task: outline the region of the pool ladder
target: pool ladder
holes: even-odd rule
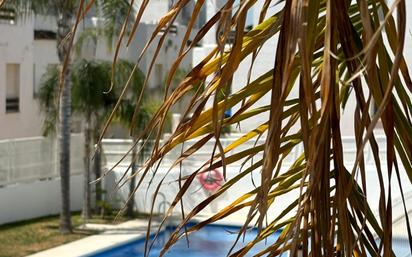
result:
[[[159,204],[157,209],[157,213],[161,214],[161,213],[163,214],[162,221],[167,215],[167,206],[171,205],[170,204],[170,202],[168,202],[164,193],[160,192],[157,193],[162,197],[162,201]],[[170,225],[170,221],[171,220],[167,219],[164,224],[164,229],[167,229]],[[160,243],[163,245],[166,243],[166,237],[163,237],[163,239],[164,241]]]
[[[167,213],[167,206],[170,205],[170,202],[168,202],[164,193],[160,192],[158,192],[158,195],[162,197],[162,200],[159,204],[157,209],[157,213],[161,213],[163,214],[163,218],[166,217]]]

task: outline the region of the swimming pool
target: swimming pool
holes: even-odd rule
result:
[[[209,225],[202,229],[189,235],[189,249],[185,238],[180,239],[176,244],[172,246],[165,256],[170,257],[221,257],[226,256],[233,243],[236,238],[240,227],[216,225]],[[140,239],[111,249],[94,255],[90,255],[90,257],[144,257],[144,239]],[[174,228],[170,227],[160,234],[148,257],[158,257],[164,243]],[[239,249],[239,248],[255,238],[257,231],[252,229],[247,232],[244,242],[239,242],[238,245],[235,249]],[[265,242],[262,242],[256,246],[247,256],[251,256],[266,248]],[[268,237],[267,244],[270,244],[274,242],[278,236],[278,233]]]

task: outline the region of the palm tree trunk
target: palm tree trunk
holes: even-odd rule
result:
[[[70,71],[67,71],[65,79],[65,84],[66,84],[60,94],[60,104],[59,117],[60,125],[59,123],[60,130],[59,128],[60,137],[59,135],[60,145],[60,166],[61,188],[62,207],[60,217],[60,231],[63,233],[71,233],[72,229],[71,223],[70,208],[70,132],[71,122],[70,118],[71,112],[71,91],[69,78]]]
[[[91,192],[90,183],[91,179],[90,174],[90,152],[91,154],[90,148],[91,140],[90,119],[90,115],[88,115],[88,118],[85,125],[84,136],[85,134],[84,155],[84,167],[83,190],[83,199],[82,218],[86,221],[90,219],[91,217]]]
[[[99,180],[95,183],[95,196],[96,206],[95,213],[98,214],[102,214],[102,197],[103,191],[102,186],[102,182],[103,181]],[[94,164],[93,166],[96,179],[100,178],[101,176],[101,150],[100,148],[96,148],[96,150],[94,160]],[[95,142],[97,142],[99,134],[98,132],[95,132]]]
[[[135,175],[137,168],[137,162],[136,158],[137,152],[137,147],[138,146],[134,147],[132,151],[131,162],[131,174],[132,178],[130,182],[129,189],[129,193],[128,197],[129,201],[127,203],[127,209],[126,214],[129,218],[134,216],[134,202],[135,204],[134,196],[134,192],[136,185],[136,180]],[[133,145],[135,145],[137,138],[133,136]]]
[[[70,141],[71,119],[71,82],[70,78],[71,72],[70,67],[68,67],[63,75],[63,67],[62,70],[62,76],[64,76],[64,86],[60,92],[59,115],[59,121],[60,159],[61,194],[61,198],[60,231],[63,233],[71,233],[72,231],[70,208]],[[66,35],[70,32],[70,25],[72,18],[72,13],[62,11],[62,16],[61,14],[58,21],[57,38],[57,51],[61,67],[64,61],[65,57],[68,52],[69,44],[68,40],[65,40]]]

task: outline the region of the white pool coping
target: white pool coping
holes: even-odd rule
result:
[[[26,257],[84,257],[101,252],[132,241],[137,240],[146,236],[147,220],[134,220],[126,222],[117,225],[105,225],[89,224],[84,228],[106,231],[100,234],[86,237],[82,239],[75,241],[56,247],[30,255]],[[157,223],[153,225],[157,227]]]
[[[137,234],[109,235],[95,235],[60,246],[31,255],[29,257],[50,257],[54,256],[65,257],[84,257],[102,251],[107,250],[118,245],[126,243],[137,239],[143,236],[143,233],[139,233]]]
[[[86,257],[91,255],[100,253],[136,240],[143,239],[146,235],[148,220],[143,220],[133,220],[116,225],[94,224],[87,224],[84,228],[89,229],[106,231],[100,234],[86,237],[82,239],[75,241],[40,252],[27,256],[28,257]],[[214,224],[234,226],[239,226],[243,225],[244,217],[240,216],[239,217],[233,216],[214,223]],[[211,216],[207,215],[199,215],[193,220],[200,221]],[[155,233],[158,223],[153,223],[151,227]]]

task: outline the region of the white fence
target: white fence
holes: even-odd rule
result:
[[[50,138],[36,137],[34,138],[25,138],[0,141],[0,206],[2,206],[0,213],[0,224],[35,218],[59,213],[61,203],[60,194],[60,183],[58,155],[58,141]],[[83,136],[79,134],[74,134],[71,139],[71,191],[70,195],[71,201],[71,210],[80,210],[82,205],[83,157]]]
[[[28,138],[4,140],[0,140],[0,186],[45,179],[50,178],[59,177],[59,167],[58,156],[59,152],[58,147],[58,142],[56,139],[40,137],[35,137],[33,138]],[[73,134],[71,140],[71,175],[81,174],[83,169],[83,138],[81,134]]]
[[[59,194],[58,156],[57,141],[45,138],[28,138],[13,140],[0,140],[0,206],[5,206],[0,213],[0,224],[25,219],[58,213],[60,203]],[[177,181],[180,171],[183,176],[190,174],[203,163],[209,160],[215,144],[211,141],[185,161],[182,166],[171,170],[160,191],[159,197],[162,199],[156,199],[155,211],[159,211],[172,201],[179,189]],[[71,151],[71,187],[72,211],[81,209],[82,196],[83,140],[82,135],[73,135]],[[135,201],[140,211],[149,212],[152,204],[152,197],[157,185],[169,171],[170,166],[180,153],[181,149],[176,149],[164,158],[157,174],[150,183],[151,176],[145,178],[135,197]],[[104,179],[104,186],[107,193],[106,197],[114,199],[112,203],[122,205],[127,197],[129,189],[127,185],[115,190],[116,183],[123,175],[130,163],[130,155]],[[255,171],[252,175],[244,178],[234,187],[217,199],[213,204],[209,206],[206,212],[215,212],[248,190],[253,188],[250,176],[254,178],[254,183],[259,184],[260,178],[259,171]],[[131,146],[132,140],[105,139],[103,143],[103,153],[106,164],[105,168],[110,168],[124,156]],[[378,206],[379,188],[372,156],[370,149],[366,147],[365,160],[367,175],[368,197],[372,206]],[[201,188],[201,184],[196,180],[191,187],[184,201],[185,208],[191,209],[209,194]],[[343,144],[345,159],[345,164],[350,170],[356,157],[356,146],[353,138],[343,138]],[[297,145],[283,163],[286,169],[303,151],[302,146]],[[231,178],[239,173],[241,162],[237,162],[227,168],[227,177]],[[385,137],[377,137],[381,160],[385,161]],[[405,172],[401,172],[405,193],[412,191],[410,184]],[[256,143],[253,139],[243,145],[243,149],[263,144],[265,140],[261,139]],[[397,190],[397,181],[393,177],[393,200],[400,196]],[[283,205],[288,203],[289,199],[278,200],[277,209],[281,210]],[[236,137],[222,139],[223,146],[229,145]],[[197,141],[190,141],[184,145],[185,150]]]
[[[118,139],[104,139],[103,144],[104,154],[106,158],[108,166],[115,165],[127,152],[131,148],[132,142],[131,140]],[[187,162],[194,162],[197,164],[208,161],[211,157],[212,152],[216,141],[210,140],[200,149],[194,154],[186,159]],[[354,137],[344,137],[342,140],[345,162],[348,168],[355,163],[356,156],[356,145]],[[283,166],[287,167],[303,153],[303,145],[301,144],[295,146],[283,162]],[[249,140],[227,154],[230,155],[265,143],[265,139],[262,138],[257,141],[253,139]],[[169,166],[177,159],[181,152],[181,147],[177,147],[169,153],[164,158],[161,165],[166,167]],[[382,163],[386,162],[386,141],[384,135],[380,136],[376,136],[377,143],[379,147],[379,156]],[[373,155],[369,145],[365,146],[365,165],[374,165]],[[226,138],[221,138],[220,141],[224,148],[228,146],[241,135],[235,135],[234,137]],[[119,165],[119,167],[125,167],[130,165],[130,153]],[[184,143],[184,149],[187,149],[197,142],[197,140],[191,140]],[[256,157],[256,159],[261,158],[263,153],[261,151]],[[217,148],[214,153],[220,153]],[[163,143],[161,140],[160,145]]]
[[[169,170],[170,167],[180,152],[180,150],[176,149],[164,158],[155,176],[150,170],[148,175],[143,181],[135,196],[135,201],[139,211],[150,212],[154,194],[157,185],[167,174],[167,178],[163,180],[163,185],[160,190],[161,193],[156,201],[154,212],[160,212],[168,204],[172,202],[179,189],[178,180],[180,172],[182,176],[188,175],[198,168],[206,161],[210,159],[214,146],[214,142],[212,141],[207,143],[204,147],[184,161],[182,166]],[[260,171],[256,170],[249,176],[243,178],[233,187],[229,191],[218,198],[205,212],[210,213],[224,207],[241,195],[254,188],[253,182],[258,186],[260,182]],[[365,165],[367,177],[367,194],[369,202],[373,209],[377,208],[379,200],[379,182],[370,146],[365,147]],[[106,167],[110,169],[123,157],[130,148],[132,143],[131,140],[114,140],[108,139],[103,141],[103,147],[107,165]],[[190,188],[184,199],[184,206],[188,210],[207,197],[208,193],[202,189],[200,182],[196,179]],[[356,146],[354,138],[343,138],[343,147],[345,159],[345,165],[348,170],[352,169],[356,156]],[[130,154],[114,170],[109,176],[110,184],[114,184],[119,181],[130,164]],[[287,169],[292,162],[304,151],[301,145],[297,145],[283,163],[282,169]],[[385,139],[382,135],[375,138],[379,146],[379,154],[383,169],[387,169],[384,164],[386,155]],[[296,192],[291,192],[289,196],[282,197],[277,200],[277,210],[273,210],[273,214],[286,207]],[[227,167],[227,177],[229,179],[239,174],[240,166],[242,162],[240,161]],[[401,179],[405,193],[412,193],[409,180],[401,164]],[[392,198],[395,200],[399,198],[400,194],[397,180],[394,176],[391,181],[392,185]],[[127,199],[129,187],[126,185],[115,191],[118,197],[124,201]],[[235,151],[237,151],[254,146],[256,141],[251,140]],[[222,139],[223,146],[226,146],[233,142],[235,138]],[[190,141],[185,144],[185,150],[192,145],[197,141]],[[260,139],[256,145],[260,145],[264,143],[264,139]],[[384,183],[387,184],[387,176],[384,176]],[[110,187],[106,187],[106,191],[110,192]],[[140,174],[137,178],[141,178]],[[412,201],[411,197],[408,201]]]

